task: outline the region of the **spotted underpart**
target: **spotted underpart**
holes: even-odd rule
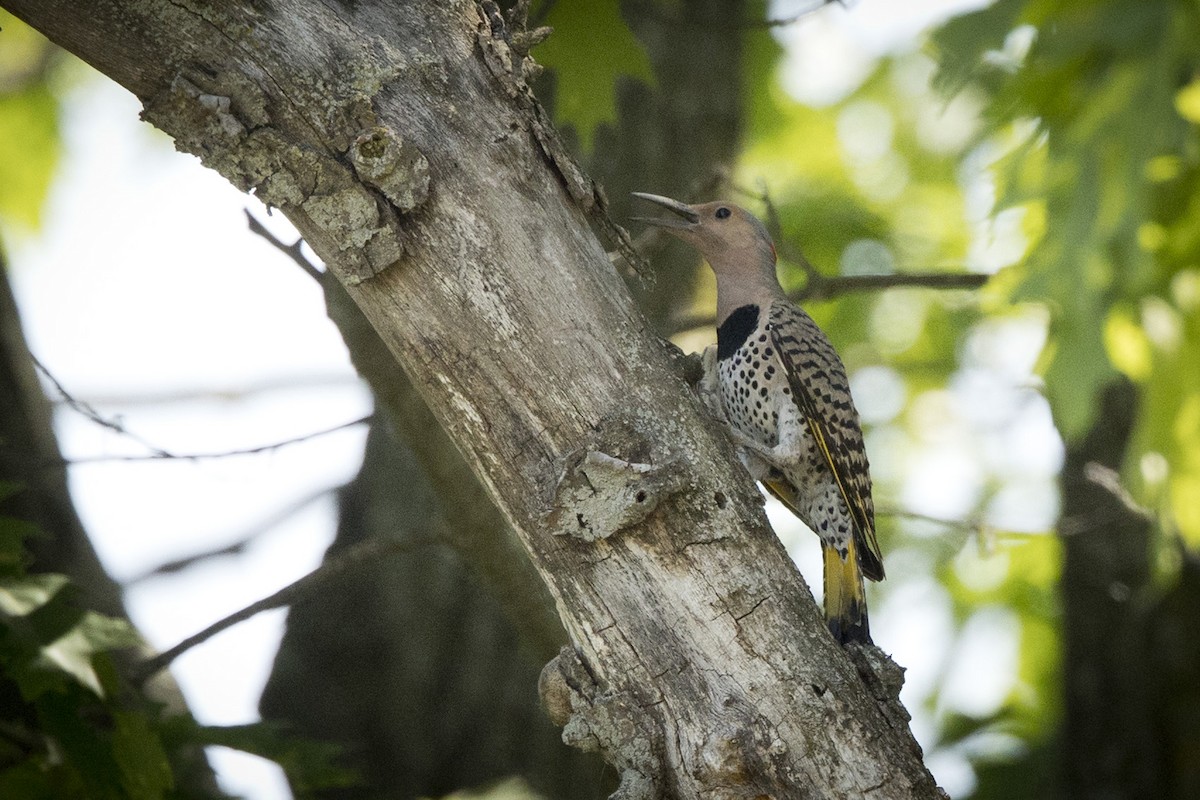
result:
[[[744,433],[769,446],[776,445],[779,419],[779,397],[790,393],[773,347],[769,341],[769,323],[764,322],[758,306],[748,305],[734,311],[718,331],[718,362],[722,399],[727,416],[731,423]]]
[[[793,445],[785,460],[772,465],[767,476],[756,476],[830,546],[846,559],[850,540],[855,539],[863,575],[874,580],[883,579],[883,568],[875,538],[870,476],[858,416],[852,401],[845,369],[829,340],[807,313],[788,302],[774,301],[763,315],[757,306],[744,306],[732,312],[718,332],[718,372],[723,406],[730,423],[745,435],[771,448],[779,444],[782,431],[793,431]],[[814,426],[826,446],[823,450],[813,432]],[[732,342],[734,332],[741,341]]]

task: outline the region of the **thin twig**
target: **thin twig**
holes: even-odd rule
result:
[[[880,291],[894,288],[917,287],[938,290],[968,290],[981,288],[992,275],[975,273],[920,272],[916,273],[898,273],[871,275],[840,276],[829,278],[823,276],[817,281],[811,281],[800,289],[788,293],[789,299],[798,302],[809,300],[826,300],[850,293],[870,291]],[[670,329],[672,335],[704,327],[712,327],[717,322],[713,313],[703,313],[679,317],[672,322]]]
[[[317,501],[335,492],[338,487],[326,487],[303,496],[246,529],[230,543],[218,548],[167,561],[150,570],[125,581],[125,586],[131,586],[155,577],[179,573],[197,564],[217,557],[241,555],[256,538],[271,530]]]
[[[830,299],[847,293],[907,287],[916,287],[943,290],[963,289],[968,290],[982,288],[992,276],[988,274],[970,273],[919,272],[915,273],[897,273],[823,277],[814,285],[808,285],[790,294],[793,300],[819,300]]]
[[[140,686],[185,652],[221,632],[262,612],[312,599],[348,573],[388,555],[439,542],[435,537],[408,541],[382,539],[363,542],[350,548],[337,557],[280,590],[216,622],[142,664],[134,675],[134,683]]]
[[[772,239],[776,244],[777,249],[784,259],[800,266],[806,275],[806,288],[810,285],[821,282],[825,277],[807,258],[799,247],[783,236],[782,225],[778,210],[771,197],[765,182],[761,180],[759,184],[760,189],[757,195],[747,192],[761,201],[765,205],[767,219],[766,226]]]
[[[248,221],[249,230],[253,233],[259,235],[291,259],[316,281],[320,283],[323,278],[323,272],[311,261],[305,255],[302,250],[304,242],[303,238],[299,238],[292,244],[286,244],[267,229],[248,209],[243,209]]]
[[[785,17],[777,18],[768,18],[761,20],[752,20],[744,23],[743,27],[750,28],[768,28],[789,26],[807,17],[827,5],[836,4],[845,8],[846,4],[841,0],[823,0],[818,4]]]
[[[167,389],[159,391],[142,391],[135,393],[90,394],[83,402],[94,405],[128,408],[198,403],[236,403],[246,401],[268,393],[332,388],[339,389],[362,387],[362,380],[351,371],[320,374],[297,374],[263,378],[254,382],[224,387]],[[55,400],[62,403],[66,404],[66,400]]]
[[[965,530],[971,532],[979,532],[983,526],[978,520],[968,519],[949,519],[896,508],[881,507],[876,509],[876,516],[900,518],[929,523],[949,528]]]
[[[91,405],[74,397],[38,358],[31,352],[30,357],[36,369],[51,382],[61,397],[63,403],[92,422],[124,436],[142,445],[152,451],[154,458],[170,458],[175,457],[170,452],[149,442],[128,430],[119,420],[107,418],[102,415]]]
[[[1128,490],[1122,485],[1120,474],[1115,470],[1099,462],[1089,461],[1084,465],[1083,474],[1086,480],[1106,491],[1130,513],[1150,522],[1155,522],[1155,515],[1151,510],[1139,504]]]
[[[63,460],[61,464],[72,465],[106,462],[128,462],[166,460],[180,460],[195,461],[258,454],[279,449],[370,422],[373,415],[369,415],[331,427],[281,441],[249,448],[207,453],[175,454],[116,455],[96,456]]]

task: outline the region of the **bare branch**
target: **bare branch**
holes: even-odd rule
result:
[[[796,23],[828,5],[835,4],[846,7],[844,0],[821,0],[817,4],[787,16],[778,18],[768,18],[758,21],[752,20],[745,23],[743,27],[750,28],[765,28],[786,27]]]
[[[242,554],[255,539],[276,527],[317,501],[337,491],[337,487],[325,487],[296,499],[283,508],[276,511],[266,518],[248,527],[244,532],[222,547],[171,560],[126,581],[124,585],[129,586],[157,577],[179,573],[199,563],[223,556],[233,556]]]
[[[125,408],[195,403],[236,403],[256,398],[264,394],[315,389],[349,389],[363,386],[361,379],[350,371],[319,374],[299,374],[265,377],[253,382],[207,388],[197,387],[156,391],[140,391],[136,393],[89,394],[87,398],[79,401],[94,406],[116,406]],[[61,399],[53,402],[66,404],[66,400]]]
[[[302,248],[304,241],[302,237],[298,238],[295,242],[289,245],[285,243],[266,228],[248,209],[243,209],[248,221],[249,230],[253,233],[259,235],[291,259],[316,281],[320,283],[323,277],[324,272],[304,254]]]
[[[75,411],[99,426],[107,428],[121,435],[128,437],[151,450],[154,458],[171,458],[175,457],[172,453],[148,442],[144,439],[129,431],[119,419],[112,419],[102,416],[92,405],[77,399],[65,389],[63,385],[31,351],[30,357],[37,370],[43,374],[53,385],[61,397],[61,401]]]
[[[1120,474],[1114,469],[1097,461],[1089,461],[1084,465],[1083,474],[1085,479],[1105,490],[1129,512],[1150,522],[1156,522],[1155,514],[1149,509],[1138,503],[1126,487],[1122,484]]]
[[[792,294],[793,298],[799,300],[815,300],[830,299],[847,293],[909,287],[943,290],[971,290],[981,288],[991,278],[991,274],[973,273],[917,272],[868,275],[852,275],[821,278],[815,285],[808,285]]]
[[[272,451],[370,422],[374,415],[368,415],[363,417],[331,427],[281,441],[249,448],[207,453],[175,454],[114,455],[96,456],[71,459],[64,459],[62,463],[73,466],[81,464],[107,462],[126,462],[168,460],[186,460],[191,461],[213,459],[256,454]]]
[[[881,291],[896,288],[924,288],[938,290],[973,290],[983,287],[992,275],[971,273],[919,272],[827,277],[821,276],[815,281],[811,281],[800,289],[788,293],[789,298],[797,302],[812,300],[828,300],[843,295],[858,292]],[[670,332],[674,334],[715,325],[715,315],[710,313],[682,316],[671,324]]]
[[[440,543],[440,539],[432,538],[405,541],[387,540],[376,540],[359,543],[339,556],[271,595],[225,617],[156,656],[145,661],[133,676],[134,683],[140,686],[184,653],[221,632],[262,612],[310,600],[329,589],[333,584],[366,564],[374,563],[390,554],[408,551],[426,545]]]

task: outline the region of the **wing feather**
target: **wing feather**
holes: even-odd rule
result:
[[[874,580],[883,580],[884,574],[881,552],[875,534],[871,484],[861,430],[850,396],[844,368],[825,335],[805,312],[789,304],[778,303],[771,307],[771,339],[778,353],[793,400],[804,418],[818,450],[833,476],[853,521],[854,536],[859,547],[863,575]],[[824,392],[818,388],[822,383],[829,388]]]

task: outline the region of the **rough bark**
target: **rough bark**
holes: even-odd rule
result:
[[[353,583],[289,610],[287,629],[260,704],[264,719],[283,720],[304,736],[341,744],[345,762],[364,778],[364,786],[320,792],[320,797],[432,797],[517,774],[549,798],[589,800],[600,797],[605,770],[595,757],[568,750],[537,705],[536,684],[540,667],[567,639],[547,592],[509,527],[381,341],[338,282],[327,274],[323,280],[329,315],[342,333],[356,366],[376,397],[376,411],[362,468],[354,481],[339,492],[339,527],[327,560],[366,539],[386,539],[399,545],[396,554],[358,574]]]
[[[461,565],[468,567],[474,579],[480,581],[519,634],[528,653],[544,660],[554,656],[567,637],[554,609],[551,597],[526,556],[514,531],[454,445],[389,350],[341,285],[328,273],[323,280],[329,318],[338,326],[357,370],[371,388],[382,423],[390,430],[392,444],[412,451],[432,489],[441,498],[440,511],[446,523],[438,533],[455,552]]]
[[[730,446],[673,371],[671,352],[649,333],[586,222],[603,209],[595,188],[567,157],[520,78],[523,64],[498,24],[468,2],[348,3],[343,6],[300,0],[238,4],[100,0],[90,3],[5,0],[14,12],[139,95],[150,119],[227,178],[283,210],[332,269],[406,370],[513,526],[551,592],[575,648],[557,659],[545,682],[573,742],[599,749],[622,770],[621,797],[929,797],[937,793],[893,696],[894,680],[878,678],[869,652],[860,653],[864,678],[828,635],[811,597],[766,522],[757,492],[735,462]]]
[[[377,420],[370,432],[362,471],[339,495],[339,527],[328,557],[333,558],[367,539],[392,541],[397,549],[317,600],[295,606],[261,704],[264,719],[285,719],[305,736],[342,744],[345,761],[365,779],[365,786],[321,792],[325,798],[384,797],[396,798],[436,797],[518,774],[547,798],[590,800],[603,796],[597,783],[604,766],[594,758],[567,748],[537,705],[536,683],[541,664],[522,643],[497,601],[445,541],[445,510],[412,451],[398,445],[385,420]]]
[[[327,274],[323,281],[330,318],[337,324],[357,368],[373,390],[378,416],[360,475],[342,493],[337,537],[330,558],[361,537],[409,538],[433,534],[450,547],[427,547],[371,571],[346,594],[293,608],[261,706],[265,718],[283,720],[306,736],[339,742],[372,791],[399,797],[435,796],[509,774],[521,774],[536,788],[555,798],[600,798],[605,773],[593,758],[569,757],[546,744],[549,723],[540,715],[529,718],[538,666],[556,654],[567,639],[550,598],[525,557],[518,540],[381,341],[337,281]],[[689,196],[699,176],[719,176],[735,156],[741,113],[741,26],[725,24],[743,14],[741,2],[688,0],[671,9],[654,3],[626,4],[624,11],[649,54],[654,70],[653,85],[626,79],[618,87],[618,120],[598,131],[593,151],[585,154],[589,171],[601,178],[620,218],[631,191],[648,187],[670,196]],[[631,283],[642,312],[657,329],[690,304],[699,261],[691,248],[656,248],[654,284]],[[437,508],[438,524],[415,524],[411,508]],[[456,708],[478,708],[480,717],[445,713],[445,695],[454,694]],[[404,493],[395,492],[388,481],[402,470]],[[469,688],[489,685],[487,697],[473,697]],[[449,596],[434,590],[447,584],[462,587]],[[439,635],[454,641],[450,647],[435,644]],[[445,691],[448,681],[468,691]]]

